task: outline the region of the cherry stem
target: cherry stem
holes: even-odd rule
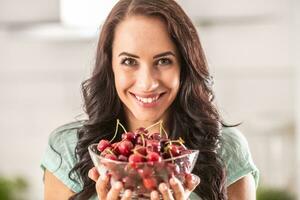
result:
[[[108,152],[111,154],[117,156],[109,149],[104,150]]]
[[[171,152],[170,148],[168,148],[169,154],[170,154],[172,159],[172,163],[174,163],[173,156],[172,152]]]
[[[116,127],[115,128],[115,132],[113,137],[110,141],[110,143],[114,140],[117,134],[118,130],[119,119],[117,119]]]
[[[144,129],[147,130],[161,123],[161,120],[151,125]]]
[[[160,135],[162,135],[162,130],[168,140],[168,135],[166,131],[163,126],[163,121],[161,120],[157,122],[153,124],[146,128],[144,129],[147,130],[159,124],[160,128],[160,133],[159,131]]]
[[[159,132],[161,137],[162,133],[162,122],[161,120],[160,127],[160,131]]]
[[[167,139],[168,139],[168,135],[166,131],[162,125],[162,122],[161,124],[161,128],[163,131]]]
[[[123,130],[127,133],[126,129],[124,127],[120,122],[118,118],[117,120],[116,127],[115,128],[115,132],[113,137],[110,141],[110,143],[114,140],[118,132],[118,130],[119,124]]]
[[[141,139],[142,137],[143,147],[145,147],[146,146],[145,141],[144,134],[142,133],[140,133]]]
[[[127,131],[123,125],[119,122],[119,124],[125,133],[127,133]]]
[[[183,146],[185,148],[187,147],[183,144],[184,142],[184,141],[180,136],[179,138],[180,142],[179,142],[181,146]]]
[[[172,140],[165,142],[167,143],[171,143],[169,144],[176,143],[180,143],[178,144],[183,145],[184,141],[180,136],[178,140]]]

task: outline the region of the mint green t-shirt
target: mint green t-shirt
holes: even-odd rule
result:
[[[77,131],[83,124],[83,120],[78,122],[75,122],[64,125],[56,129],[51,133],[47,147],[41,162],[41,166],[44,171],[46,169],[52,173],[69,188],[76,193],[82,190],[83,185],[79,178],[74,177],[78,182],[73,181],[69,177],[69,173],[75,164],[76,163],[75,148],[78,140],[77,135]],[[227,175],[227,180],[226,185],[228,186],[250,173],[253,175],[257,187],[259,176],[259,172],[252,159],[247,140],[236,128],[223,128],[222,133],[222,141],[220,150],[218,152],[224,161],[225,163]],[[200,199],[195,193],[191,193],[190,200],[195,200]],[[96,195],[89,200],[97,200]]]

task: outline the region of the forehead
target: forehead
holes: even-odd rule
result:
[[[166,23],[158,17],[136,16],[130,16],[117,25],[115,32],[113,44],[113,52],[117,53],[119,51],[129,51],[132,53],[139,53],[148,52],[155,53],[168,50],[173,50],[176,54],[176,49],[175,45],[172,40],[168,31]]]

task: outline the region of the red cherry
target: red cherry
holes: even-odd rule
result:
[[[162,161],[162,159],[160,155],[158,153],[154,152],[148,152],[147,159],[148,162],[158,162]]]
[[[166,167],[167,167],[168,172],[170,176],[170,177],[174,175],[178,175],[180,172],[180,167],[176,164],[172,163],[168,163]]]
[[[179,156],[180,154],[180,150],[179,152],[178,146],[172,144],[167,147],[169,148],[171,155],[172,153],[172,157]]]
[[[137,166],[137,163],[143,162],[143,158],[139,155],[137,154],[133,154],[129,156],[128,161],[130,165],[134,168],[138,167]]]
[[[105,158],[112,160],[117,160],[117,157],[115,155],[111,154],[107,154],[106,153]]]
[[[132,154],[131,156],[130,154],[128,161],[129,159],[129,163],[136,163],[144,161],[143,160],[143,159],[140,155],[136,154]]]
[[[129,132],[122,134],[122,140],[127,140],[133,142],[134,142],[136,138],[136,134],[135,134],[132,132]]]
[[[128,157],[125,156],[121,154],[121,155],[118,156],[118,160],[123,162],[127,162],[128,161]]]
[[[103,152],[102,151],[100,155],[104,157],[105,157],[106,154],[110,154],[114,153],[114,151],[111,146],[109,146],[105,148]]]
[[[151,152],[155,152],[159,153],[161,150],[160,142],[157,140],[147,140],[147,151]]]
[[[136,138],[136,144],[143,146],[143,140],[146,140],[144,139],[146,138],[143,139],[142,136],[138,135]]]
[[[160,142],[160,144],[163,148],[165,146],[168,141],[171,141],[169,139],[163,138],[160,140],[159,139]]]
[[[136,145],[134,149],[134,151],[135,151],[140,154],[146,156],[147,154],[146,147],[144,147],[140,145]]]
[[[114,149],[115,148],[118,146],[119,142],[114,142],[116,143],[112,143],[111,145]]]
[[[105,148],[109,147],[110,146],[110,142],[107,140],[102,139],[102,141],[101,139],[98,145],[97,144],[97,149],[101,152],[103,152]]]
[[[145,167],[138,169],[138,171],[139,175],[143,178],[147,178],[152,176],[154,172],[153,170],[154,169],[146,166]]]
[[[192,151],[187,149],[184,149],[180,151],[180,155],[183,155],[192,153]]]
[[[137,129],[136,129],[135,133],[138,134],[144,134],[144,135],[148,133],[148,130],[145,130],[145,128],[141,127]]]
[[[130,141],[126,140],[123,141],[119,144],[117,148],[118,148],[118,150],[120,153],[121,154],[125,156],[129,156],[131,152],[131,150],[132,150],[134,146],[133,145]]]
[[[153,133],[150,135],[150,139],[157,140],[161,140],[162,139],[162,135],[161,137],[160,133]]]
[[[171,156],[168,151],[166,153],[165,151],[162,155],[163,159],[167,159],[171,158]]]
[[[181,145],[179,146],[178,147],[178,148],[180,152],[188,150],[187,149],[185,146]],[[183,155],[181,152],[180,155]],[[188,151],[190,151],[189,149]]]
[[[157,183],[156,179],[152,178],[144,178],[143,181],[143,183],[146,189],[147,188],[148,190],[152,190],[156,189],[157,185]]]

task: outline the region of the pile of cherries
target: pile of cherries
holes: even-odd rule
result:
[[[115,134],[112,140],[110,141],[102,139],[97,146],[100,156],[106,158],[101,160],[101,164],[106,168],[108,174],[109,174],[116,180],[123,182],[125,189],[138,190],[139,193],[148,192],[158,187],[159,183],[164,182],[168,183],[169,178],[175,176],[183,182],[186,176],[190,175],[189,168],[192,166],[187,156],[182,156],[192,152],[186,148],[182,139],[174,140],[169,139],[168,135],[162,126],[162,122],[161,121],[147,128],[140,128],[132,132],[127,132],[120,122],[118,120]],[[118,125],[122,127],[124,131],[121,141],[113,142],[114,139],[117,133]],[[160,125],[160,133],[156,132],[150,133],[149,129],[158,124]],[[118,161],[116,162],[110,162],[112,161]]]

